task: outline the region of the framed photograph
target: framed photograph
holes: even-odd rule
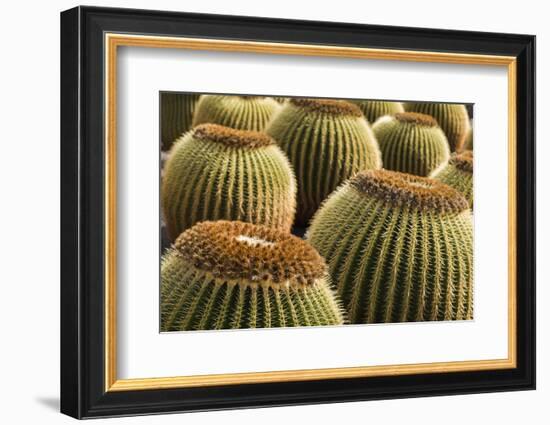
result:
[[[61,191],[62,195],[61,368],[61,412],[79,418],[535,389],[535,36],[87,7],[78,7],[61,13]]]

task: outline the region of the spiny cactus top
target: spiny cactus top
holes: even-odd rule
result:
[[[353,102],[359,106],[368,122],[372,124],[379,118],[386,115],[393,115],[397,113],[404,112],[403,104],[399,102],[385,101],[363,100],[354,100]]]
[[[205,123],[212,123],[243,130],[248,130],[263,131],[265,127],[274,114],[280,109],[279,103],[272,98],[256,96],[214,95],[203,95],[200,99],[193,118],[193,126]]]
[[[427,176],[435,170],[443,166],[447,163],[450,154],[446,137],[432,116],[416,113],[398,113],[392,116],[385,116],[381,118],[374,124],[373,129],[381,151],[383,166],[387,169],[423,176]]]
[[[321,256],[306,242],[287,233],[266,227],[235,221],[200,222],[179,236],[172,248],[163,258],[161,273],[161,331],[170,331],[200,329],[254,328],[296,326],[338,325],[343,323],[343,314],[334,293],[330,289],[326,265]]]
[[[473,187],[473,152],[468,150],[453,154],[447,166],[433,174],[432,177],[454,188],[463,194],[468,201],[471,208],[473,207],[474,198]]]
[[[204,124],[194,128],[177,141],[165,166],[161,194],[164,216],[169,236],[172,241],[183,231],[199,221],[223,219],[240,220],[274,227],[289,231],[293,221],[296,202],[296,187],[295,178],[288,161],[284,154],[271,138],[263,133],[252,131],[237,130],[213,124]]]
[[[379,149],[369,125],[356,105],[345,101],[295,98],[287,101],[265,131],[273,137],[289,157],[295,171],[298,183],[298,204],[296,220],[298,224],[306,224],[322,202],[337,186],[360,170],[381,168],[381,161]]]
[[[168,151],[172,145],[174,141],[184,133],[190,129],[193,115],[199,95],[195,94],[171,93],[161,93],[161,132],[162,150]]]
[[[436,103],[428,103],[430,102],[418,103],[411,102],[404,104],[405,111],[422,113],[430,115],[434,117],[445,134],[447,138],[451,152],[457,151],[461,150],[465,142],[470,124],[468,113],[466,107],[462,104]]]
[[[333,282],[337,287],[351,323],[360,323],[471,319],[473,312],[473,239],[472,216],[465,197],[454,189],[433,179],[385,170],[360,172],[331,195],[316,214],[308,231],[308,240],[327,261]]]

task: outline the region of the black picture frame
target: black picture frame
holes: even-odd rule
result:
[[[530,35],[489,33],[275,19],[122,9],[77,7],[61,13],[61,366],[61,413],[80,418],[288,405],[535,389],[535,37]],[[104,154],[104,32],[132,33],[190,37],[322,45],[513,56],[517,59],[517,367],[513,369],[289,382],[133,391],[106,392],[104,382],[104,269],[104,179],[105,173]]]

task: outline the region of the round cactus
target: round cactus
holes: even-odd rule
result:
[[[298,203],[296,220],[297,224],[306,225],[323,200],[341,183],[359,171],[366,169],[376,169],[382,166],[379,148],[369,125],[363,116],[358,106],[348,102],[336,100],[289,99],[265,131],[275,139],[289,158],[295,171],[298,183]]]
[[[308,240],[327,261],[330,274],[352,323],[363,323],[471,319],[473,312],[473,238],[472,215],[464,196],[449,186],[429,178],[385,170],[360,172],[331,195],[317,213],[308,232]]]
[[[473,151],[461,151],[463,152],[453,154],[447,166],[433,174],[431,177],[444,183],[454,188],[463,194],[468,201],[471,209],[473,206],[474,199],[473,186]]]
[[[379,119],[373,126],[373,131],[379,144],[382,155],[383,166],[387,169],[423,176],[427,176],[435,170],[445,165],[450,155],[447,140],[444,134],[432,116],[416,113],[398,113],[392,116],[385,116]]]
[[[263,131],[271,118],[280,108],[279,102],[271,98],[255,96],[217,95],[203,95],[200,99],[195,112],[193,120],[193,126],[205,123],[212,123],[243,130],[248,130]]]
[[[206,222],[197,224],[180,235],[173,246],[162,259],[161,272],[161,331],[168,331],[309,326],[343,324],[343,313],[329,282],[326,266],[321,256],[306,242],[287,233],[266,227],[235,221]]]
[[[162,151],[168,151],[172,145],[174,141],[191,127],[192,119],[196,104],[200,95],[192,94],[170,93],[162,93],[161,98],[161,133]]]
[[[357,104],[360,108],[368,122],[372,124],[379,118],[386,115],[395,115],[393,114],[404,112],[403,104],[399,102],[385,101],[363,100],[354,100],[353,103]]]
[[[165,166],[162,185],[162,202],[165,222],[170,240],[174,240],[181,232],[200,221],[221,219],[238,220],[266,225],[289,231],[292,225],[296,202],[296,187],[295,178],[287,159],[273,139],[263,133],[253,131],[237,130],[213,124],[203,124],[192,129],[176,142]]]
[[[465,142],[470,124],[467,108],[462,104],[432,103],[405,103],[404,106],[406,112],[417,112],[433,116],[437,121],[439,125],[444,132],[447,138],[451,152],[457,151],[461,150]]]

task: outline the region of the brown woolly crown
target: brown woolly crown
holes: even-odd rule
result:
[[[203,141],[210,141],[224,144],[231,147],[242,147],[255,148],[275,144],[275,141],[269,136],[267,134],[255,131],[243,130],[239,130],[215,124],[201,124],[193,129],[193,138]]]
[[[430,127],[434,127],[438,125],[437,121],[431,116],[426,114],[411,112],[403,112],[401,113],[396,113],[395,117],[397,121],[405,123],[410,123]]]
[[[468,202],[461,193],[447,185],[433,179],[387,170],[369,170],[358,174],[350,180],[350,184],[362,193],[376,198],[395,206],[406,206],[422,210],[440,212],[460,212],[469,208]]]
[[[174,243],[174,250],[197,269],[211,273],[217,278],[227,280],[242,280],[245,284],[256,283],[276,284],[286,282],[293,284],[312,284],[327,274],[327,268],[323,259],[314,248],[305,241],[287,233],[264,226],[236,221],[220,221],[212,222],[206,221],[199,223],[182,233]]]
[[[459,153],[454,153],[451,157],[449,163],[455,166],[456,168],[466,172],[473,173],[473,152],[470,150],[466,150]]]
[[[353,103],[341,100],[329,99],[294,98],[289,101],[294,105],[306,109],[313,112],[324,113],[335,115],[342,115],[347,116],[362,117],[361,109]]]

